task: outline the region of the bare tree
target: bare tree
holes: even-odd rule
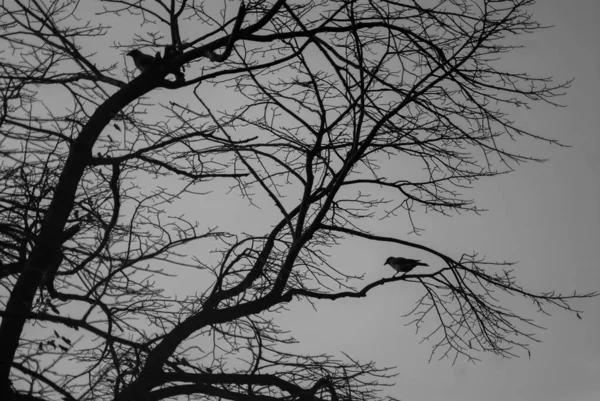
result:
[[[103,2],[7,0],[0,3],[1,99],[0,298],[0,395],[3,400],[159,400],[163,399],[294,400],[387,399],[383,391],[394,371],[347,357],[290,352],[294,338],[277,326],[273,313],[284,312],[286,303],[367,296],[374,287],[408,281],[424,290],[409,318],[419,327],[428,320],[434,353],[441,357],[473,359],[481,350],[512,357],[534,340],[535,322],[503,306],[502,294],[518,295],[535,304],[542,313],[551,306],[576,313],[567,301],[596,294],[533,293],[519,286],[507,264],[487,262],[469,254],[447,255],[403,237],[384,236],[369,224],[374,219],[397,218],[419,212],[479,211],[471,199],[462,197],[463,189],[479,178],[510,172],[517,163],[534,159],[502,146],[506,140],[522,137],[557,143],[521,129],[505,113],[535,100],[550,103],[569,85],[498,68],[497,60],[515,47],[514,37],[543,28],[527,12],[533,0],[387,1],[284,1],[212,2],[107,0]],[[439,261],[435,268],[369,282],[332,264],[328,254],[352,236],[366,242],[388,242],[422,251]],[[261,224],[249,228],[227,220],[233,211],[209,204],[209,192],[242,201],[249,215],[261,208]],[[129,59],[116,57],[138,49],[148,56],[141,73]],[[193,283],[194,291],[186,294],[181,283]],[[223,223],[214,228],[208,223],[214,215]]]

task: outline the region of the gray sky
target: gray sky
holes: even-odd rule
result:
[[[450,219],[421,214],[418,222],[428,230],[415,240],[453,256],[458,256],[463,252],[477,251],[491,259],[520,261],[514,270],[522,286],[539,291],[555,289],[564,293],[600,290],[600,164],[599,105],[597,97],[600,92],[599,28],[600,4],[597,0],[543,0],[533,8],[534,19],[555,27],[518,40],[527,48],[504,60],[520,72],[527,71],[534,75],[553,75],[558,83],[575,77],[573,85],[560,101],[567,108],[557,108],[539,104],[513,115],[515,120],[534,133],[558,139],[572,148],[561,148],[529,141],[519,142],[523,153],[550,159],[547,163],[523,165],[512,174],[480,181],[472,193],[480,206],[490,210],[481,216],[465,215]],[[421,338],[401,315],[409,310],[421,292],[417,286],[404,283],[379,289],[366,299],[342,303],[320,302],[315,313],[309,306],[292,304],[293,314],[284,317],[284,325],[312,352],[336,353],[343,351],[363,360],[373,360],[381,364],[398,366],[397,384],[389,394],[408,401],[432,401],[437,400],[486,401],[598,401],[600,397],[600,298],[573,304],[585,311],[582,321],[570,314],[560,313],[537,320],[549,330],[538,333],[542,343],[532,345],[532,358],[506,360],[492,355],[480,355],[482,362],[477,364],[457,363],[454,367],[449,360],[428,362],[432,343],[419,343]],[[402,256],[403,249],[381,244],[366,248],[358,243],[346,243],[346,255],[335,255],[335,263],[349,265],[375,279],[392,273],[382,265],[388,255]],[[527,303],[514,301],[511,306],[522,307],[533,317],[533,312]],[[428,258],[417,252],[406,256]],[[306,321],[317,322],[319,326],[307,325]],[[395,227],[384,227],[392,232]]]
[[[532,133],[559,140],[572,148],[562,148],[528,140],[517,142],[522,154],[550,159],[544,164],[524,164],[512,174],[481,180],[467,195],[476,199],[477,205],[490,210],[481,216],[464,215],[449,219],[431,214],[417,214],[417,224],[427,230],[419,237],[404,237],[457,258],[464,252],[478,252],[491,260],[518,261],[515,272],[520,284],[534,291],[558,290],[564,294],[600,290],[600,211],[600,136],[598,132],[599,109],[596,94],[600,93],[599,50],[596,41],[600,34],[597,24],[600,4],[595,0],[544,0],[533,9],[534,19],[556,27],[516,39],[527,48],[505,56],[502,62],[516,72],[528,72],[534,76],[554,76],[557,83],[575,78],[573,85],[559,101],[568,107],[559,108],[534,103],[531,110],[518,110],[512,117],[524,128]],[[406,401],[538,401],[598,401],[600,397],[600,298],[573,304],[585,311],[582,321],[570,314],[558,313],[550,317],[537,315],[527,302],[516,299],[509,304],[549,329],[538,333],[542,343],[531,345],[532,357],[508,360],[480,353],[481,362],[475,365],[460,361],[455,366],[448,360],[428,362],[433,343],[420,343],[421,337],[402,315],[410,310],[423,291],[419,286],[407,283],[396,283],[370,293],[366,299],[317,303],[317,312],[306,304],[291,302],[290,313],[278,316],[277,321],[301,342],[300,349],[311,354],[323,352],[342,357],[341,351],[363,361],[374,360],[381,366],[397,366],[396,386],[387,390],[389,394]],[[389,255],[421,258],[436,267],[437,260],[404,248],[349,239],[333,253],[331,262],[335,267],[366,274],[366,282],[392,275],[391,268],[381,266]],[[229,221],[219,220],[221,215],[202,216],[202,223],[228,229],[228,225],[256,227],[257,223],[270,224],[268,209],[250,209],[234,207],[240,200],[236,196],[223,197],[223,192],[216,191],[202,199],[203,208],[210,209],[213,202],[229,212]],[[379,235],[405,235],[410,229],[393,220],[380,221]],[[179,276],[183,287],[186,277]]]
[[[521,126],[535,134],[557,139],[572,148],[562,148],[525,140],[518,142],[523,154],[551,159],[543,164],[525,164],[511,174],[480,181],[469,195],[476,199],[477,205],[490,211],[480,216],[464,215],[450,219],[430,214],[417,216],[418,225],[427,230],[419,237],[405,237],[457,258],[463,253],[476,251],[492,260],[518,261],[515,271],[520,284],[529,289],[540,291],[555,289],[563,293],[588,292],[600,289],[600,178],[600,160],[599,109],[596,95],[600,93],[599,50],[597,39],[600,35],[597,23],[600,5],[599,0],[543,0],[533,9],[534,19],[556,27],[517,40],[527,47],[503,60],[516,71],[538,76],[553,75],[558,83],[575,77],[572,87],[560,101],[566,108],[535,104],[531,110],[520,110],[512,116]],[[432,342],[420,343],[421,337],[402,315],[410,310],[423,289],[411,283],[395,283],[373,291],[367,299],[317,302],[317,311],[304,304],[293,302],[289,305],[291,312],[280,316],[278,322],[292,333],[307,353],[325,352],[340,357],[342,351],[363,361],[374,360],[381,366],[397,366],[396,386],[388,390],[389,394],[406,401],[520,401],[596,401],[600,399],[600,298],[573,304],[585,311],[582,321],[570,314],[560,313],[537,321],[549,329],[538,333],[542,343],[532,345],[532,358],[506,360],[492,355],[478,355],[483,360],[475,365],[461,361],[453,366],[449,360],[428,362]],[[331,264],[365,275],[367,282],[391,275],[391,268],[381,266],[389,255],[421,258],[436,267],[437,262],[426,255],[385,244],[367,243],[351,239],[332,256]],[[223,207],[231,211],[230,222],[253,224],[252,219],[260,219],[260,210],[252,211]],[[409,232],[409,227],[399,227],[397,221],[381,221],[380,236]],[[526,302],[515,300],[509,306],[523,309],[532,318],[534,312]],[[225,230],[228,222],[203,220],[207,225],[218,224]],[[213,199],[222,206],[233,198]],[[114,33],[127,38],[125,26]],[[212,200],[210,195],[202,199],[205,206]],[[116,52],[107,46],[105,52]]]

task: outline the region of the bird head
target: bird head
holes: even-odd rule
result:
[[[384,267],[386,264],[390,264],[390,266],[392,261],[393,263],[394,257],[388,257],[385,263],[384,262]]]
[[[138,56],[142,53],[138,50],[137,49],[133,50],[127,53],[127,56],[131,56],[133,58],[139,57]]]

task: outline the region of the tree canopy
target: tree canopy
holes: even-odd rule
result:
[[[477,179],[511,172],[519,163],[538,159],[520,153],[512,142],[524,137],[561,146],[556,141],[522,129],[509,113],[532,102],[552,103],[570,85],[503,67],[501,57],[519,47],[519,36],[544,28],[529,15],[533,0],[352,1],[262,0],[212,2],[107,0],[96,2],[81,1],[7,0],[0,3],[0,189],[0,394],[3,400],[161,400],[165,399],[230,400],[383,400],[394,373],[389,368],[343,356],[299,353],[291,334],[277,326],[277,313],[285,313],[287,303],[367,297],[373,288],[409,282],[423,291],[407,321],[426,331],[437,357],[475,359],[483,351],[511,357],[528,348],[539,325],[504,305],[507,294],[533,303],[542,313],[552,307],[576,313],[568,301],[597,295],[531,291],[520,285],[507,262],[493,263],[461,249],[448,254],[424,245],[405,233],[419,230],[414,220],[422,211],[451,215],[481,210],[467,192]],[[345,247],[351,237],[364,243],[385,242],[416,250],[435,265],[371,282],[332,262],[330,252]],[[406,225],[393,236],[378,231],[376,221],[392,219]],[[148,56],[141,65],[136,49]]]

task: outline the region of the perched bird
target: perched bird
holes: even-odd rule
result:
[[[396,274],[401,272],[406,273],[411,271],[417,266],[429,266],[428,264],[420,262],[419,260],[403,258],[401,257],[389,257],[383,265],[389,264],[397,273]]]
[[[154,57],[143,53],[136,49],[129,52],[127,55],[132,57],[135,65],[139,70],[143,73],[147,71],[153,67],[156,67],[161,60],[161,56],[159,52]]]

